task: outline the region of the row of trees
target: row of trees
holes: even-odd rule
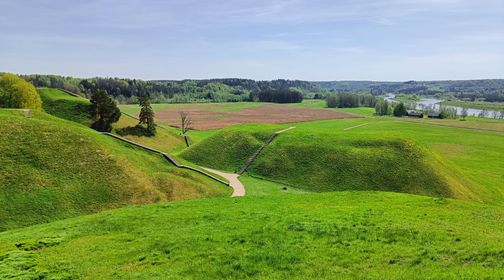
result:
[[[5,74],[0,75],[0,107],[7,108],[14,108],[33,109],[37,110],[41,109],[42,105],[41,99],[38,93],[33,85],[20,78],[16,75],[8,73],[3,73]]]
[[[368,94],[363,94],[341,93],[337,93],[339,94],[334,94],[327,97],[326,100],[327,107],[332,108],[342,108],[363,107],[374,107],[377,101],[375,96]]]
[[[308,96],[320,90],[317,86],[309,82],[303,81],[282,80],[264,81],[257,81],[246,79],[214,79],[210,80],[156,81],[146,81],[134,79],[104,78],[97,77],[86,79],[82,79],[52,75],[24,75],[23,78],[32,83],[37,87],[61,88],[79,94],[85,95],[90,98],[91,95],[99,91],[105,91],[120,103],[136,104],[140,96],[150,96],[151,102],[158,103],[201,102],[229,102],[250,101],[262,92],[281,91],[295,89]]]
[[[253,101],[267,102],[286,103],[299,103],[303,101],[303,96],[301,92],[297,90],[291,89],[282,89],[278,90],[266,90],[256,93],[251,93],[250,99]]]

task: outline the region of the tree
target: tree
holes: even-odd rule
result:
[[[466,107],[462,107],[461,112],[462,121],[463,120],[465,120],[468,115],[468,108]]]
[[[139,99],[139,105],[141,106],[141,110],[139,116],[139,125],[145,124],[147,126],[147,130],[151,135],[155,135],[156,131],[156,126],[154,120],[154,112],[150,104],[150,100],[148,96],[144,96]]]
[[[393,115],[397,117],[405,116],[407,113],[407,111],[404,104],[401,102],[395,106],[393,111]]]
[[[91,127],[96,130],[104,132],[109,132],[113,129],[111,125],[119,120],[121,113],[115,102],[113,100],[105,91],[99,90],[91,96],[90,114],[93,120],[95,120]]]
[[[40,96],[32,84],[24,80],[13,74],[6,73],[1,75],[0,76],[0,107],[10,108],[31,109],[40,110],[42,106]]]
[[[338,96],[334,95],[333,95],[326,97],[326,104],[328,108],[337,108],[339,104],[339,100]]]
[[[184,138],[185,142],[187,146],[190,146],[190,142],[188,137],[186,133],[188,132],[192,123],[192,121],[189,115],[189,113],[182,111],[183,112],[179,112],[179,114],[181,118],[181,129],[182,135]]]
[[[375,109],[376,115],[380,116],[384,116],[389,115],[389,104],[386,100],[380,99],[376,102]]]

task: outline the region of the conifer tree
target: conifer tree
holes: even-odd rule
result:
[[[154,120],[154,115],[155,115],[150,103],[150,100],[148,96],[144,96],[139,99],[139,105],[141,106],[141,110],[139,116],[139,125],[145,124],[147,127],[148,132],[153,135],[155,135],[156,131],[156,126]]]

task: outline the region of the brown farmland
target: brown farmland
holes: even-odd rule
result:
[[[211,110],[207,110],[202,106],[190,106],[183,108],[164,109],[156,112],[156,119],[160,122],[176,127],[180,127],[180,119],[179,112],[183,111],[189,113],[192,120],[191,128],[198,130],[206,130],[223,128],[231,125],[247,123],[269,123],[276,124],[302,122],[333,119],[356,118],[361,117],[352,114],[325,109],[317,109],[297,107],[287,105],[275,104],[269,104],[250,108],[246,108],[236,112],[231,112]]]

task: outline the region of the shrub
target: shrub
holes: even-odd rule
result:
[[[393,111],[393,115],[397,117],[405,116],[407,113],[407,111],[405,105],[401,102],[396,105],[395,106]]]
[[[42,105],[41,99],[34,86],[24,80],[13,74],[5,73],[0,76],[0,107],[11,108],[30,109],[41,110]]]

